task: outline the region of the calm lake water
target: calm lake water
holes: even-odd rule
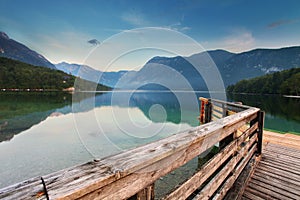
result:
[[[198,125],[199,106],[197,98],[200,96],[209,97],[208,93],[196,93],[180,92],[176,93],[166,92],[140,92],[136,93],[124,92],[108,92],[103,94],[99,93],[95,96],[90,93],[82,93],[74,96],[64,93],[0,93],[0,188],[32,177],[45,175],[58,170],[98,158],[102,158],[122,151],[131,148],[163,138]],[[266,111],[265,128],[300,134],[300,99],[295,99],[273,96],[234,95],[227,98],[232,101],[241,101],[245,104],[258,107]]]

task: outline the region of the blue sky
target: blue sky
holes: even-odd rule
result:
[[[159,0],[143,1],[130,1],[122,0],[118,1],[82,0],[71,1],[63,0],[42,0],[0,0],[0,30],[5,32],[12,38],[25,44],[43,55],[53,63],[57,63],[62,61],[82,63],[93,47],[87,40],[96,39],[101,42],[112,36],[125,30],[147,27],[158,27],[169,28],[183,33],[197,41],[206,49],[223,49],[233,52],[240,52],[258,48],[273,48],[300,45],[300,1],[295,0],[201,0],[163,1]]]

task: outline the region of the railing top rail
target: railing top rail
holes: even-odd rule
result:
[[[234,107],[246,109],[253,108],[250,106],[245,105],[232,102],[228,102],[220,100],[212,99],[210,99],[212,103],[213,102],[227,105]]]

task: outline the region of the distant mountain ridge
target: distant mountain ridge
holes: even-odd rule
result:
[[[223,50],[214,50],[195,54],[189,57],[175,56],[177,57],[153,57],[138,71],[103,72],[94,69],[88,66],[83,66],[76,64],[61,63],[56,65],[57,68],[67,73],[78,76],[79,68],[82,67],[80,73],[101,77],[100,83],[111,87],[115,87],[121,89],[144,89],[165,90],[166,88],[184,90],[192,89],[197,90],[206,90],[208,89],[202,75],[198,71],[191,63],[197,63],[201,66],[211,65],[213,60],[218,69],[225,87],[234,84],[241,80],[261,76],[267,74],[292,68],[296,68],[300,66],[300,46],[275,49],[257,49],[241,53],[233,53]],[[213,74],[205,79],[216,79],[216,76]]]
[[[96,70],[89,66],[72,63],[72,64],[66,62],[62,62],[54,65],[57,69],[69,74],[79,77],[84,77],[85,79],[92,80],[97,80],[98,82],[99,83],[110,87],[114,87],[118,81],[124,74],[128,72],[129,71],[123,70],[116,72],[103,72],[99,70]]]
[[[54,65],[50,62],[43,56],[32,50],[23,44],[20,43],[10,38],[9,38],[7,34],[3,32],[0,32],[0,57],[4,57],[20,61],[29,64],[36,66],[47,67],[47,68],[56,69]]]
[[[141,85],[152,82],[156,82],[158,83],[163,82],[175,88],[182,89],[187,89],[181,85],[177,85],[179,76],[181,74],[183,78],[187,80],[194,90],[206,90],[205,83],[201,73],[200,75],[191,63],[195,62],[202,66],[210,65],[210,58],[213,60],[219,71],[224,83],[225,87],[242,80],[264,75],[270,73],[285,70],[287,69],[300,67],[300,46],[295,47],[289,47],[278,49],[257,49],[241,53],[233,53],[222,50],[216,50],[199,53],[188,57],[183,57],[179,56],[175,57],[155,57],[151,59],[144,65],[142,69],[135,74],[131,79],[123,83],[123,88],[136,88],[137,85]],[[167,74],[159,72],[163,65],[177,72],[177,75],[173,76],[167,76]],[[218,78],[211,75],[206,79],[213,79]],[[166,83],[165,79],[169,79]]]

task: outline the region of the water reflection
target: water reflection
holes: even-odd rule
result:
[[[61,113],[65,114],[70,112],[71,108],[72,96],[66,93],[59,93],[55,92],[51,93],[9,93],[5,92],[0,94],[0,111],[0,142],[12,139],[15,135],[19,133],[28,129],[34,125],[38,124],[49,116],[54,113]]]
[[[266,112],[265,121],[265,128],[285,132],[292,132],[300,134],[300,114],[299,110],[300,106],[300,99],[294,98],[289,98],[277,95],[247,95],[236,94],[227,96],[231,99],[235,101],[240,101],[244,104],[260,108]]]
[[[56,93],[0,93],[1,97],[0,106],[1,110],[0,117],[0,142],[12,139],[14,135],[18,134],[45,120],[48,117],[56,116],[73,112],[86,112],[92,110],[96,107],[110,106],[127,107],[135,107],[141,110],[148,119],[154,122],[162,122],[166,121],[178,124],[181,123],[187,123],[193,126],[199,125],[195,115],[197,115],[198,110],[194,108],[198,108],[198,104],[194,103],[194,107],[191,106],[193,102],[197,102],[196,96],[191,102],[191,98],[185,94],[185,98],[182,98],[180,104],[177,98],[181,95],[168,92],[140,92],[131,94],[130,92],[110,92],[93,94],[95,93],[79,93],[73,96],[73,108],[72,105],[72,95],[67,93]],[[129,97],[129,103],[123,100]],[[185,102],[187,98],[189,102]],[[158,105],[160,105],[162,109]]]
[[[3,115],[1,120],[6,121],[10,124],[6,128],[1,130],[1,135],[7,135],[15,137],[8,142],[4,142],[0,143],[0,160],[5,161],[0,163],[0,188],[33,177],[43,175],[81,163],[89,161],[94,157],[100,158],[162,138],[192,127],[187,123],[180,123],[178,119],[183,119],[180,114],[182,112],[179,107],[167,106],[168,98],[170,102],[176,102],[173,95],[159,94],[161,100],[155,101],[155,98],[145,94],[133,94],[129,101],[129,105],[122,100],[129,94],[123,93],[118,93],[114,101],[112,92],[102,94],[98,94],[94,97],[92,93],[83,93],[72,101],[75,114],[72,110],[70,95],[66,97],[59,95],[55,96],[47,96],[38,95],[34,97],[23,96],[19,94],[17,100],[21,103],[17,105],[19,110],[9,109],[10,103],[14,104],[18,102],[12,100],[12,95],[1,99],[3,106],[5,104],[7,116]],[[192,121],[197,121],[198,110],[194,110],[193,120],[188,120],[186,117],[186,122]],[[173,115],[178,115],[181,117],[169,118],[166,116],[171,113]],[[18,125],[14,132],[8,132],[9,128],[14,129],[13,124]],[[23,123],[19,122],[20,117],[29,122]],[[154,106],[161,103],[161,107]]]

